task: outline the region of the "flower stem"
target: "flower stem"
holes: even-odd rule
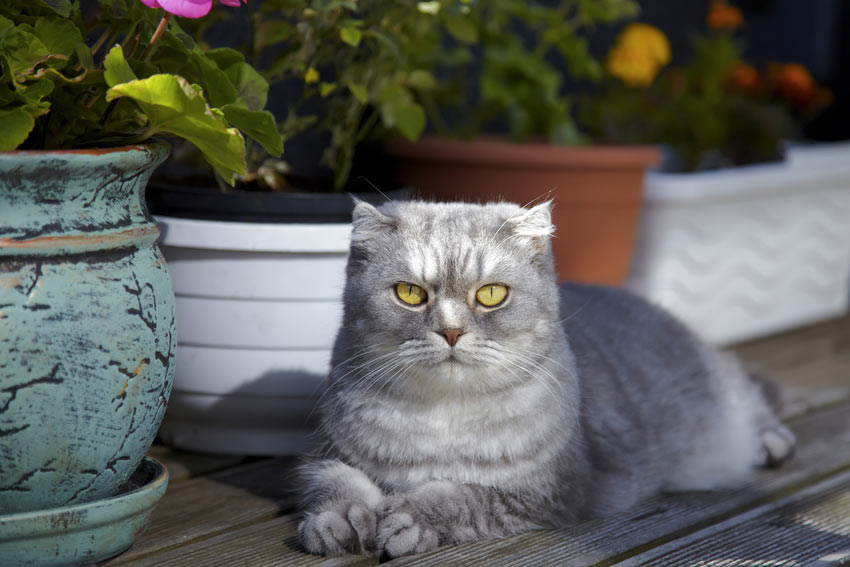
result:
[[[165,29],[172,15],[170,12],[166,12],[146,47],[141,56],[141,61],[146,61]]]

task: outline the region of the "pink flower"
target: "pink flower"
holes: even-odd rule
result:
[[[161,8],[170,13],[178,16],[190,18],[199,18],[205,16],[211,8],[212,0],[139,0],[145,5],[152,8]],[[240,0],[219,0],[220,3],[233,7],[238,7],[240,4]],[[247,0],[241,0],[242,3],[247,3]]]

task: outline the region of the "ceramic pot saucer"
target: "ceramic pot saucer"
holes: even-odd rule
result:
[[[147,456],[115,496],[72,506],[29,512],[0,515],[0,564],[4,567],[57,567],[90,565],[116,556],[130,547],[146,525],[152,511],[165,492],[168,480],[168,470],[160,463]]]

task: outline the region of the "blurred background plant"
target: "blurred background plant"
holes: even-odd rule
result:
[[[663,168],[673,171],[690,171],[742,165],[782,159],[784,141],[798,137],[803,126],[831,103],[831,92],[816,83],[806,68],[796,63],[772,63],[759,70],[743,60],[744,44],[740,37],[745,22],[739,9],[723,0],[713,0],[705,20],[706,31],[693,37],[691,55],[686,64],[665,67],[671,60],[669,44],[664,33],[650,25],[634,23],[625,27],[605,60],[607,75],[599,92],[582,96],[579,115],[581,125],[595,140],[620,143],[662,143],[670,149]]]
[[[278,112],[279,126],[285,142],[305,133],[324,138],[323,163],[333,171],[333,187],[340,190],[349,178],[356,146],[368,138],[398,135],[415,142],[428,126],[445,137],[474,138],[489,130],[503,128],[515,141],[537,137],[556,143],[584,143],[587,139],[576,128],[569,97],[563,93],[565,70],[576,79],[597,80],[603,76],[602,64],[590,54],[587,37],[597,24],[614,22],[638,13],[634,0],[563,0],[559,3],[512,0],[359,1],[347,0],[266,0],[248,5],[250,34],[242,50],[268,81],[285,85],[288,93],[298,93],[290,105]],[[289,188],[287,179],[292,177],[286,154],[282,160],[268,160],[257,145],[249,149],[249,173],[241,179],[246,185],[257,183],[262,189],[281,190]],[[212,19],[192,27],[195,41],[202,44]]]

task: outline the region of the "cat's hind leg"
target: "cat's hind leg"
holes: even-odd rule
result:
[[[778,422],[763,429],[760,434],[762,443],[761,464],[764,467],[777,467],[792,457],[795,450],[796,440],[794,434],[785,426]]]
[[[299,542],[308,552],[323,555],[342,555],[348,553],[373,553],[375,546],[377,519],[375,510],[384,498],[382,491],[362,472],[334,459],[308,464],[300,470],[303,486],[303,507],[306,511],[298,527]]]
[[[760,437],[762,445],[760,464],[764,467],[776,467],[793,457],[796,441],[794,434],[776,418],[782,406],[782,397],[778,386],[768,378],[758,372],[748,372],[749,380],[756,385],[767,405],[757,418],[760,430]]]

